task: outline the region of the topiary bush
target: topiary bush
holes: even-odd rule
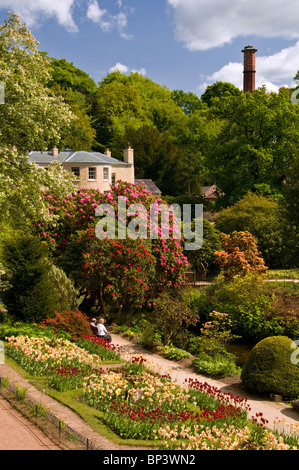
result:
[[[241,372],[241,380],[248,389],[263,393],[271,393],[281,395],[285,398],[295,398],[299,397],[299,358],[299,349],[291,339],[285,336],[273,336],[264,339],[255,345],[250,354]]]

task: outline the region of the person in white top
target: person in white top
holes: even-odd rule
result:
[[[109,335],[107,330],[105,326],[104,325],[104,319],[102,318],[100,318],[98,323],[97,326],[97,336],[102,338],[110,342],[111,340],[111,336]]]

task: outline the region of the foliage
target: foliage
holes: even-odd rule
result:
[[[28,152],[34,149],[46,150],[53,142],[58,143],[63,129],[67,129],[73,119],[72,113],[61,96],[57,96],[47,88],[47,81],[50,75],[50,62],[45,55],[39,51],[37,42],[25,25],[21,23],[17,15],[10,15],[0,27],[0,80],[4,83],[5,102],[0,108],[0,174],[1,178],[0,199],[0,207],[1,219],[18,227],[37,217],[47,218],[47,207],[40,198],[43,192],[42,187],[50,188],[52,192],[60,196],[68,193],[73,187],[71,180],[67,172],[62,170],[59,164],[51,166],[48,172],[34,164],[28,163]]]
[[[232,323],[231,328],[232,334],[242,336],[244,341],[255,342],[268,334],[271,327],[273,328],[271,334],[275,334],[281,330],[281,320],[279,323],[279,314],[275,305],[275,295],[269,286],[253,274],[235,276],[231,281],[219,281],[199,291],[191,290],[187,293],[185,298],[188,305],[197,312],[202,323],[208,321],[210,312],[214,310],[227,313]]]
[[[167,359],[172,360],[180,361],[180,360],[189,358],[190,357],[190,353],[182,349],[169,345],[165,345],[163,346],[159,346],[158,345],[157,350],[161,352]]]
[[[185,331],[192,325],[196,325],[199,316],[187,306],[181,296],[172,294],[166,291],[161,294],[154,302],[154,308],[155,324],[160,331],[162,336],[164,345],[168,345],[176,339],[179,340],[183,339]]]
[[[80,335],[87,335],[91,333],[90,323],[88,317],[78,310],[73,311],[64,311],[60,312],[56,311],[53,318],[46,318],[41,324],[42,327],[47,328],[51,327],[57,334],[62,331],[68,333],[71,337],[72,340],[76,340],[82,336]]]
[[[140,334],[140,338],[139,343],[145,347],[150,349],[153,348],[155,337],[155,331],[156,327],[153,323],[146,320],[143,320],[142,330]]]
[[[46,261],[48,268],[48,276],[54,292],[57,298],[57,310],[62,311],[71,310],[77,308],[80,302],[78,290],[76,290],[73,283],[66,275],[62,269],[56,266],[50,261]]]
[[[192,363],[198,373],[215,378],[226,377],[234,374],[238,374],[239,370],[235,363],[235,359],[233,355],[224,350],[220,351],[222,352],[217,352],[212,356],[209,354],[202,352],[199,357],[195,357]]]
[[[171,91],[171,96],[175,103],[179,105],[183,110],[185,114],[190,115],[196,111],[202,109],[203,105],[201,100],[198,96],[191,92],[185,92],[182,90],[177,89]]]
[[[45,327],[35,323],[22,322],[16,321],[18,322],[0,324],[0,339],[4,341],[6,337],[28,336],[26,337],[37,337],[41,338],[45,336],[51,339],[58,338],[62,338],[70,340],[71,338],[69,334],[61,330],[56,333],[51,327],[45,328]]]
[[[86,106],[91,104],[92,98],[97,89],[97,86],[93,79],[85,72],[74,66],[73,62],[68,62],[64,59],[51,58],[51,67],[52,67],[50,79],[48,84],[51,88],[54,84],[59,84],[63,89],[68,90],[70,89],[77,92],[82,94],[86,101]]]
[[[227,313],[216,312],[215,310],[209,314],[209,320],[205,322],[200,330],[201,336],[197,338],[199,341],[204,340],[204,342],[212,344],[218,344],[220,348],[225,349],[228,344],[234,341],[240,337],[236,335],[232,334],[231,328],[233,327],[232,322]]]
[[[250,232],[255,238],[262,256],[268,266],[277,267],[281,265],[283,254],[283,233],[286,221],[281,209],[279,203],[267,197],[250,192],[233,205],[218,212],[215,216],[215,225],[216,229],[227,234],[236,231],[243,231]]]
[[[284,264],[285,267],[298,267],[299,251],[299,241],[298,237],[299,229],[298,231],[299,221],[298,192],[299,170],[299,153],[298,150],[293,161],[289,166],[288,170],[286,173],[285,184],[283,189],[283,193],[285,198],[284,227],[284,231],[282,243],[285,249]]]
[[[235,231],[230,234],[221,233],[221,240],[223,251],[215,252],[216,263],[220,265],[226,279],[228,280],[232,279],[234,275],[251,273],[262,274],[266,272],[267,268],[262,257],[260,257],[255,239],[251,233],[245,231],[239,232]]]
[[[58,142],[60,137],[59,133],[61,128],[69,123],[71,119],[71,113],[61,98],[53,96],[46,85],[50,75],[50,62],[45,55],[39,52],[37,42],[25,25],[21,23],[17,15],[10,15],[0,27],[0,78],[5,87],[5,106],[1,106],[0,111],[1,132],[0,137],[1,146],[6,145],[14,145],[22,152],[27,152],[35,148],[45,149],[53,140]]]
[[[210,107],[210,106],[217,105],[218,101],[214,101],[215,97],[216,98],[220,99],[226,96],[235,96],[237,97],[241,95],[241,91],[236,87],[230,83],[226,82],[216,81],[214,84],[207,86],[206,90],[201,96],[201,101]]]
[[[210,174],[222,195],[218,200],[219,206],[224,207],[236,202],[250,190],[255,192],[255,188],[261,185],[268,185],[270,192],[278,194],[282,192],[284,178],[295,156],[298,145],[298,129],[299,111],[298,106],[292,103],[290,97],[290,90],[282,87],[278,93],[267,93],[266,89],[262,88],[250,93],[241,93],[236,96],[229,95],[214,99],[214,105],[209,108],[211,118],[221,119],[222,125],[214,144],[207,155],[206,163]]]
[[[222,247],[221,244],[221,234],[210,222],[203,218],[203,243],[201,248],[197,250],[190,250],[185,252],[187,258],[190,265],[201,278],[205,278],[218,273],[220,268],[216,265],[214,253],[220,251]],[[191,230],[194,231],[195,222],[192,220]]]
[[[239,338],[231,332],[232,323],[228,314],[227,314],[214,311],[210,313],[210,320],[204,323],[200,331],[201,335],[191,337],[189,347],[189,351],[196,356],[193,362],[194,366],[198,372],[214,377],[221,377],[230,375],[238,372],[235,362],[235,356],[226,350],[226,346],[231,342]]]
[[[37,322],[49,316],[53,315],[55,310],[59,304],[59,296],[54,284],[53,279],[49,273],[48,251],[46,244],[33,236],[21,233],[14,236],[14,238],[9,238],[3,243],[2,256],[4,267],[9,284],[9,287],[1,293],[2,298],[9,314],[18,320],[33,322]]]
[[[266,338],[259,342],[252,350],[242,370],[241,379],[247,388],[263,393],[270,393],[282,395],[285,398],[299,398],[299,374],[298,355],[299,351],[297,346],[291,339],[285,336],[275,336]],[[293,355],[296,357],[292,360]]]
[[[116,136],[115,141],[115,148],[111,147],[114,155],[121,155],[122,149],[130,142],[131,147],[134,148],[134,157],[135,179],[152,179],[163,194],[172,194],[174,190],[178,191],[179,188],[174,189],[172,180],[167,176],[170,174],[175,175],[177,171],[178,157],[178,149],[169,135],[162,133],[155,127],[151,125],[142,125],[136,129],[133,127],[127,127],[123,135]]]

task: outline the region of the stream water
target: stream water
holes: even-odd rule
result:
[[[242,367],[246,361],[249,355],[252,348],[252,346],[241,344],[228,344],[226,348],[228,352],[234,354],[236,358],[236,362],[238,366]]]

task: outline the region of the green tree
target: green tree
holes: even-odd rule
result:
[[[134,150],[135,179],[152,179],[159,188],[163,194],[176,194],[179,189],[174,183],[175,177],[177,170],[179,155],[178,149],[169,136],[161,133],[156,128],[151,125],[142,126],[137,129],[130,127],[126,129],[124,136],[120,136],[116,140],[117,148],[115,148],[116,154],[120,154],[128,141]],[[169,178],[169,175],[173,175],[173,178]]]
[[[87,73],[76,67],[72,62],[68,62],[64,59],[59,59],[51,58],[51,75],[47,85],[54,91],[57,96],[62,96],[64,100],[69,106],[75,118],[70,127],[63,133],[60,145],[62,149],[68,147],[74,150],[83,150],[90,151],[96,144],[96,132],[93,125],[93,108],[97,86],[93,79]]]
[[[73,62],[68,62],[64,59],[51,58],[51,64],[52,68],[50,81],[48,82],[49,88],[55,84],[59,84],[63,89],[76,91],[84,96],[87,105],[91,105],[95,94],[97,90],[97,85],[93,79],[84,71],[74,66]]]
[[[203,242],[202,247],[198,250],[194,250],[186,251],[185,254],[191,267],[194,269],[198,277],[205,278],[209,275],[212,275],[218,272],[218,268],[215,262],[215,258],[214,253],[221,250],[221,234],[210,222],[203,218]],[[192,232],[194,229],[194,220],[192,223]]]
[[[115,135],[123,135],[127,127],[137,129],[142,126],[150,125],[156,127],[161,133],[170,132],[172,128],[177,122],[183,118],[184,114],[183,110],[173,101],[170,90],[165,86],[161,86],[150,79],[138,73],[123,74],[118,72],[109,73],[101,82],[96,93],[94,111],[96,130],[97,128],[97,139],[101,146],[112,147]]]
[[[285,266],[292,267],[299,267],[299,196],[299,151],[297,151],[295,158],[289,168],[286,175],[285,184],[283,188],[284,200],[283,214],[284,216],[283,245],[285,249],[284,260]]]
[[[206,90],[205,91],[201,96],[201,101],[207,105],[209,107],[213,105],[213,99],[216,98],[222,99],[220,98],[231,95],[237,97],[241,95],[241,93],[240,89],[236,87],[232,84],[228,82],[224,82],[218,81],[217,82],[211,85],[207,86]]]
[[[283,233],[285,229],[286,220],[284,216],[283,211],[279,203],[271,199],[264,196],[250,192],[232,206],[223,209],[215,215],[215,226],[218,230],[227,234],[237,231],[247,231],[251,233],[257,241],[259,249],[267,265],[273,267],[282,267],[284,249],[283,244]]]
[[[191,92],[185,92],[182,90],[174,90],[171,92],[171,96],[173,100],[176,104],[182,108],[185,114],[190,115],[196,111],[201,110],[204,106],[200,98],[195,94]]]
[[[37,42],[25,25],[21,23],[17,15],[10,15],[0,27],[0,80],[4,83],[5,95],[5,103],[0,105],[0,174],[1,178],[0,197],[0,211],[2,222],[24,224],[30,219],[43,215],[47,217],[48,210],[42,197],[42,187],[52,189],[56,195],[63,196],[72,190],[73,186],[69,177],[59,166],[53,166],[51,170],[47,172],[41,168],[28,162],[28,152],[34,149],[46,150],[52,142],[59,142],[61,135],[61,131],[71,124],[73,117],[69,108],[63,101],[62,97],[57,96],[46,87],[50,76],[50,62],[44,54],[39,52]]]
[[[62,98],[54,95],[47,86],[50,75],[50,62],[45,55],[39,52],[37,42],[25,25],[21,23],[17,15],[10,15],[0,27],[0,80],[4,83],[5,93],[5,103],[0,106],[0,146],[16,146],[20,152],[27,152],[33,149],[47,149],[49,144],[54,141],[58,142],[60,138],[60,129],[71,122],[72,115],[67,105],[65,105]]]
[[[55,289],[55,283],[51,282],[53,278],[49,275],[48,252],[46,244],[35,237],[21,233],[10,238],[7,238],[2,247],[2,256],[4,269],[10,286],[2,292],[1,295],[8,312],[12,317],[20,321],[37,322],[53,315],[55,310],[59,304],[57,292]]]
[[[299,107],[290,101],[290,90],[283,88],[277,93],[267,93],[265,89],[259,89],[251,93],[244,93],[238,96],[230,95],[214,99],[214,105],[209,108],[212,118],[215,117],[222,120],[222,126],[208,154],[206,161],[210,174],[222,195],[219,199],[219,205],[226,206],[241,199],[249,191],[255,191],[268,187],[268,192],[281,194],[286,172],[294,158],[298,146],[299,132]]]

